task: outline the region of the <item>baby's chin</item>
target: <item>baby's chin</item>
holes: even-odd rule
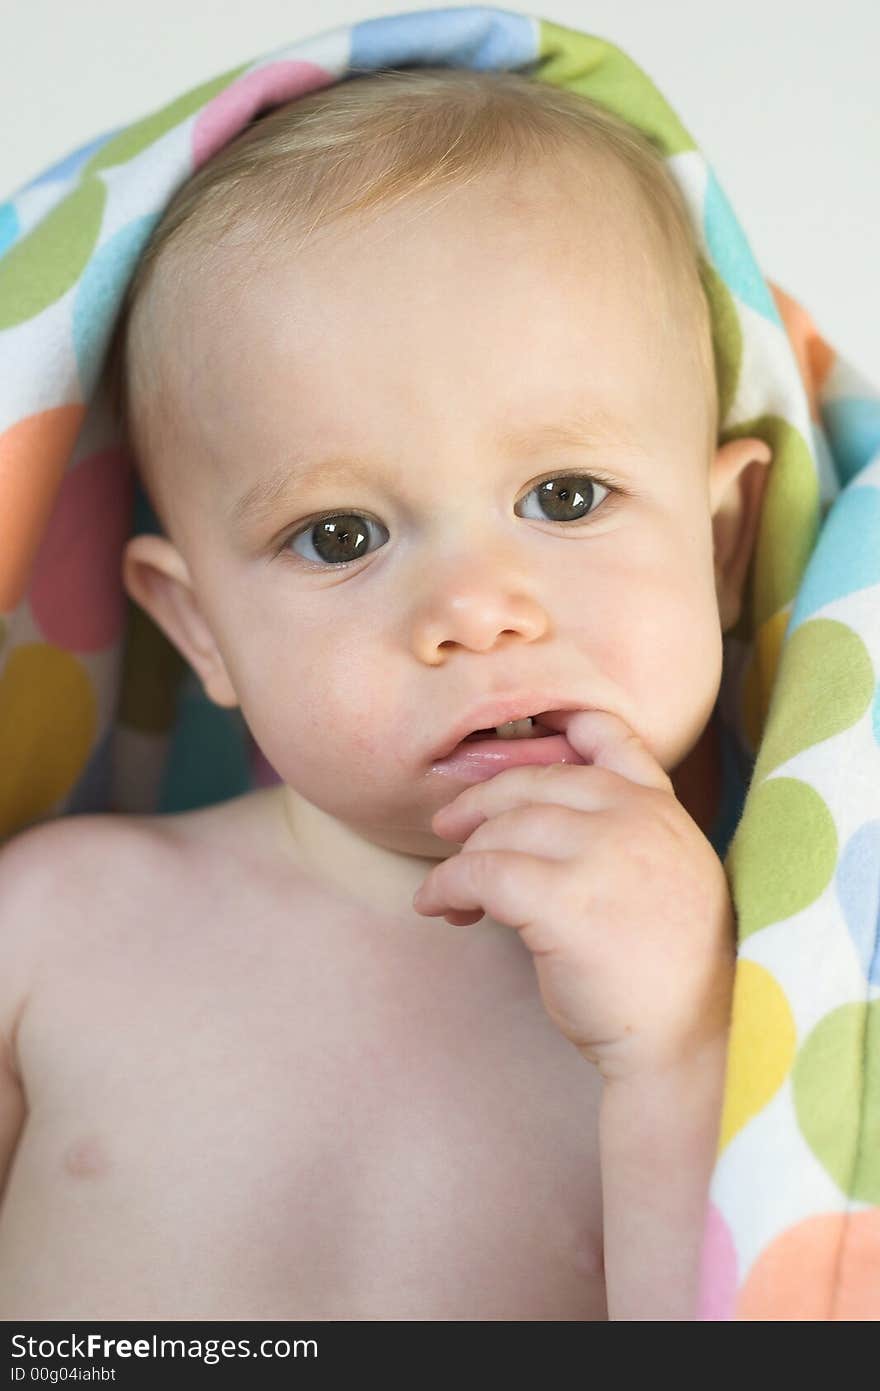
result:
[[[370,798],[367,792],[357,799],[328,797],[326,785],[310,794],[301,781],[287,782],[282,778],[268,793],[276,801],[288,832],[297,839],[306,838],[337,846],[341,853],[345,845],[372,847],[396,854],[436,859],[448,853],[450,843],[435,836],[430,824],[432,815],[453,795],[428,800],[423,796],[417,799],[411,795],[416,785],[412,778],[399,797]]]

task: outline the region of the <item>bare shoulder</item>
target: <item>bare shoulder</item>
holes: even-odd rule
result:
[[[35,953],[51,948],[60,935],[102,931],[102,924],[126,925],[147,914],[154,922],[175,904],[198,897],[198,888],[221,877],[234,878],[237,866],[251,866],[256,855],[265,854],[266,801],[255,793],[220,804],[183,813],[151,815],[104,813],[58,817],[15,834],[0,847],[0,977],[10,955],[33,959]]]
[[[160,854],[159,842],[149,825],[151,818],[104,815],[65,816],[29,827],[6,840],[0,848],[0,1035],[10,1038],[39,971],[40,963],[50,957],[60,939],[69,937],[74,926],[94,912],[97,885],[130,881],[132,867],[138,864],[143,874],[146,859]]]
[[[36,946],[48,931],[70,923],[74,914],[86,903],[94,904],[98,885],[111,892],[114,884],[130,890],[133,878],[153,874],[163,854],[164,839],[158,825],[159,818],[108,813],[61,817],[28,828],[11,837],[0,849],[0,952],[17,948],[25,951]]]
[[[105,869],[125,863],[133,856],[139,859],[146,853],[159,853],[162,845],[161,818],[112,813],[62,816],[28,828],[12,836],[0,849],[0,916],[9,895],[20,905],[61,889],[73,890],[79,880],[100,864]]]

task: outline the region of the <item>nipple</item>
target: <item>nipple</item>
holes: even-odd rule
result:
[[[107,1157],[105,1147],[97,1137],[86,1136],[70,1144],[63,1155],[63,1167],[71,1175],[78,1178],[89,1178],[98,1176],[104,1172],[107,1167]]]

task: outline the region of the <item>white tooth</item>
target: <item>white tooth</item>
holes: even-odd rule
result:
[[[529,737],[532,730],[534,721],[532,717],[526,717],[519,720],[507,722],[494,728],[498,737],[511,739]]]

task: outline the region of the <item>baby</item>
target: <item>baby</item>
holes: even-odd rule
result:
[[[0,1316],[6,1319],[592,1320],[693,1318],[704,1214],[721,1113],[736,926],[722,861],[708,839],[719,782],[717,704],[724,632],[737,621],[771,452],[758,437],[719,444],[710,321],[682,198],[646,140],[581,98],[518,75],[425,69],[349,80],[264,116],[201,170],[166,211],[130,294],[126,352],[131,449],[166,534],[133,537],[123,558],[126,589],[180,649],[217,705],[240,708],[280,782],[221,804],[175,815],[71,816],[20,832],[0,855]]]

